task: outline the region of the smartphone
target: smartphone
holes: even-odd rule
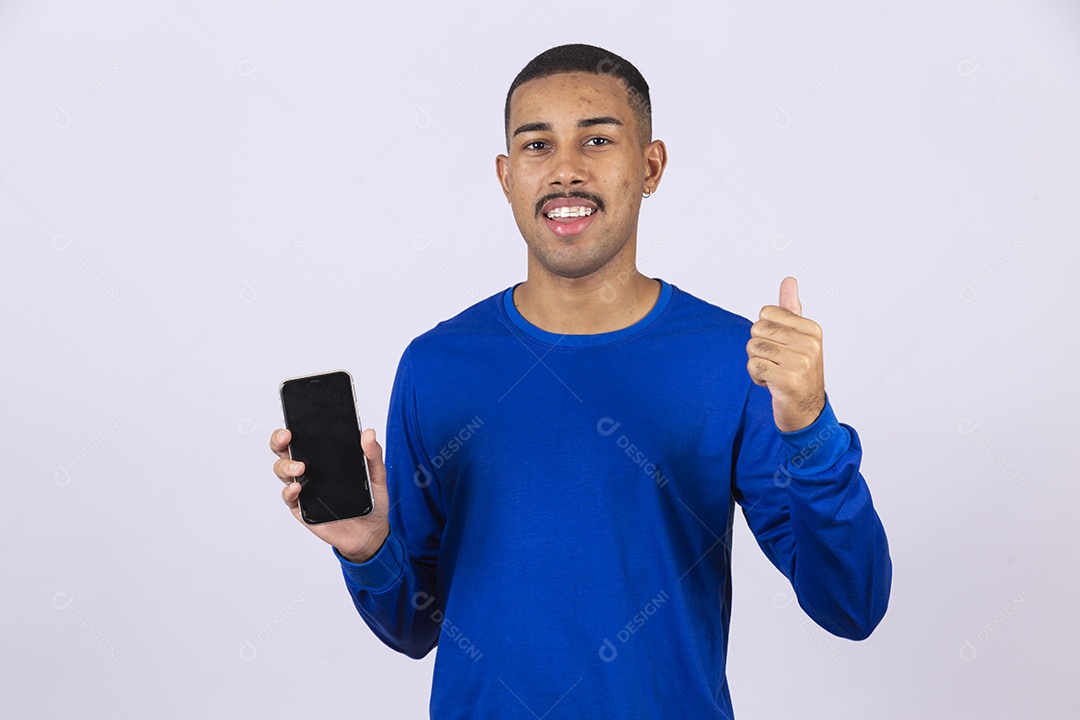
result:
[[[298,501],[303,521],[308,524],[318,524],[367,515],[373,511],[373,499],[360,440],[361,429],[356,407],[353,377],[344,370],[329,372],[287,379],[280,384],[279,390],[285,426],[292,434],[289,450],[290,458],[304,463],[304,473],[296,479],[302,486]]]

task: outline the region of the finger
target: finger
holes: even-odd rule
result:
[[[284,457],[274,462],[274,471],[281,481],[288,483],[291,482],[303,474],[306,465],[301,461],[294,461],[287,457]]]
[[[373,484],[385,486],[386,482],[386,476],[382,446],[377,442],[375,430],[367,427],[361,434],[361,446],[367,461],[369,477]]]
[[[794,277],[788,276],[781,282],[779,298],[779,306],[797,315],[802,316],[802,307],[799,298],[797,281]]]
[[[759,316],[759,320],[769,320],[803,334],[812,336],[821,339],[822,333],[820,325],[811,319],[799,316],[784,308],[774,305],[767,305],[762,307]]]
[[[749,357],[753,358],[755,357],[772,360],[776,362],[783,346],[769,340],[760,338],[752,338],[747,342],[746,349]]]
[[[751,339],[747,345],[747,353],[749,358],[767,361],[776,367],[769,368],[770,375],[769,380],[774,384],[778,383],[785,384],[789,381],[789,376],[793,378],[800,374],[811,372],[815,366],[815,360],[813,354],[801,348],[777,344],[766,340]],[[811,338],[807,342],[817,342]]]
[[[753,323],[751,327],[751,337],[770,340],[779,344],[788,344],[796,340],[793,336],[794,331],[791,327],[771,319],[762,319]]]
[[[758,385],[767,387],[770,373],[776,366],[770,360],[754,356],[749,359],[747,365],[748,372],[753,382]]]
[[[269,444],[272,451],[280,457],[288,457],[288,446],[291,440],[291,434],[289,430],[284,428],[277,428],[271,435]]]
[[[748,354],[768,358],[781,365],[792,368],[806,368],[820,362],[822,351],[822,341],[819,335],[814,335],[798,332],[789,328],[778,332],[774,337],[753,334],[747,344],[746,349]]]
[[[300,482],[294,482],[286,485],[282,490],[282,497],[285,503],[292,509],[296,509],[298,506],[298,496],[302,488]]]

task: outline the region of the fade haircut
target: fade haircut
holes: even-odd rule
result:
[[[585,44],[567,44],[552,48],[536,56],[520,71],[511,84],[506,97],[504,112],[504,132],[509,153],[510,137],[509,133],[511,96],[516,89],[525,82],[558,74],[578,72],[612,76],[621,80],[628,93],[630,104],[636,117],[642,148],[652,139],[651,106],[648,83],[633,64],[616,54],[599,47]]]

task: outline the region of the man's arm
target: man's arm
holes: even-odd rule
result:
[[[825,394],[821,327],[803,316],[796,279],[788,277],[781,282],[779,305],[763,307],[758,321],[752,324],[747,347],[749,376],[752,380],[738,436],[733,492],[765,554],[790,580],[803,609],[820,625],[836,635],[852,639],[867,638],[885,613],[891,584],[891,564],[886,537],[860,471],[861,445],[854,429],[838,422]]]
[[[438,641],[436,594],[436,561],[442,540],[443,512],[435,479],[421,468],[430,467],[417,430],[415,393],[406,350],[399,364],[390,400],[390,415],[387,425],[387,462],[383,464],[382,451],[372,429],[365,430],[360,437],[375,502],[374,510],[368,515],[307,526],[300,514],[298,497],[303,487],[296,481],[306,467],[289,457],[288,445],[293,435],[283,428],[270,434],[270,448],[278,458],[274,463],[274,473],[284,484],[282,498],[295,518],[318,538],[333,547],[357,611],[372,630],[388,646],[413,658],[426,656]]]
[[[794,432],[779,432],[773,420],[770,394],[761,387],[751,385],[737,442],[733,492],[765,556],[790,580],[800,605],[817,624],[837,636],[855,640],[867,638],[886,613],[891,585],[891,563],[886,536],[859,467],[862,453],[859,438],[854,429],[838,422],[827,398],[821,414],[810,426]]]
[[[412,380],[409,347],[400,360],[391,395],[387,423],[385,472],[389,503],[389,533],[374,556],[360,563],[350,561],[334,548],[334,554],[339,559],[347,588],[360,615],[376,635],[387,645],[412,658],[421,658],[437,645],[439,634],[436,609],[436,568],[444,521],[437,480],[432,476],[418,429],[415,390]]]

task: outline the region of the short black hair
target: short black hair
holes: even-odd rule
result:
[[[548,77],[556,74],[579,72],[613,76],[622,80],[627,90],[631,105],[636,115],[642,147],[649,143],[652,135],[651,104],[648,84],[635,66],[621,56],[599,47],[585,44],[566,44],[549,49],[535,57],[520,71],[511,84],[506,97],[504,112],[504,132],[509,150],[509,132],[511,95],[520,85],[531,80]]]

